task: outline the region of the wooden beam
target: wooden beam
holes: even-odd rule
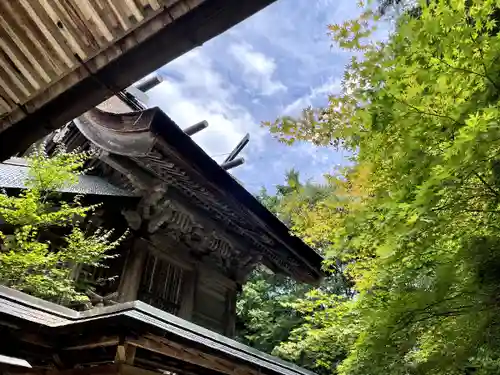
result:
[[[47,342],[45,342],[42,336],[31,333],[25,333],[19,332],[20,335],[15,337],[22,341],[38,346],[46,348],[52,348],[52,345]]]
[[[119,374],[122,375],[157,375],[160,373],[155,371],[149,370],[135,366],[133,366],[125,364],[120,364],[119,367]]]
[[[70,74],[65,76],[40,95],[27,102],[25,106],[14,109],[1,123],[2,133],[0,140],[0,160],[4,160],[17,152],[21,151],[51,131],[61,126],[109,97],[117,90],[124,89],[145,75],[214,37],[273,2],[274,0],[208,0],[195,7],[181,18],[172,22],[170,13],[173,9],[159,13],[158,17],[153,18],[114,43],[103,52],[86,62],[86,67],[80,66]],[[34,5],[40,1],[22,0],[23,4]],[[40,21],[41,28],[46,29],[45,25]],[[73,65],[73,59],[65,64]],[[126,48],[133,43],[135,48]],[[40,19],[33,13],[33,19]],[[124,74],[123,66],[128,67]],[[63,53],[61,57],[69,58]],[[105,65],[101,61],[109,61]],[[94,73],[89,74],[87,69]]]
[[[214,232],[218,233],[225,238],[234,246],[241,251],[245,250],[248,252],[256,248],[256,245],[250,242],[237,233],[230,232],[224,227],[224,223],[218,221],[212,218],[213,214],[198,206],[177,187],[169,186],[166,190],[165,198],[170,199],[173,207],[175,209],[189,213],[194,217],[195,222],[203,226],[205,232]],[[158,143],[162,143],[159,139]]]
[[[201,374],[195,370],[197,369],[187,370],[184,366],[181,370],[179,367],[172,364],[167,365],[161,362],[156,361],[142,358],[138,358],[137,362],[134,366],[145,366],[149,368],[155,368],[163,371],[167,371],[173,374],[182,373],[182,375],[199,375]],[[208,370],[204,370],[204,372],[211,372]],[[134,370],[138,367],[134,367],[133,370]],[[126,373],[125,375],[130,375]]]
[[[181,248],[181,251],[176,251],[173,249],[179,245],[167,235],[162,236],[155,234],[150,236],[149,242],[150,246],[148,250],[154,255],[169,262],[173,265],[183,269],[186,272],[194,272],[196,265],[196,260],[188,256],[189,248]],[[186,250],[183,254],[182,250]]]
[[[94,366],[83,368],[77,368],[62,370],[55,370],[46,372],[47,375],[116,375],[120,374],[119,369],[120,371],[120,365],[116,364],[106,364],[102,365]]]
[[[225,326],[225,330],[224,334],[228,337],[235,337],[236,313],[236,290],[232,289],[228,289],[226,293],[226,302],[225,300],[226,307],[224,319]]]
[[[150,335],[136,339],[126,339],[127,343],[149,351],[152,351],[178,360],[184,362],[216,371],[229,375],[261,375],[259,371],[242,364],[235,363],[223,358],[210,354],[205,353],[193,348],[187,347],[181,344],[161,338]]]
[[[93,340],[87,343],[82,344],[73,346],[70,346],[62,348],[64,350],[79,350],[90,349],[99,347],[103,347],[117,345],[119,344],[119,337],[117,336],[114,336],[110,337],[102,337],[98,339]]]
[[[198,271],[196,267],[194,271],[184,271],[184,276],[182,289],[181,296],[180,307],[178,315],[182,318],[191,321],[192,319],[198,281]]]
[[[122,302],[133,301],[137,299],[142,275],[144,269],[148,248],[148,244],[140,238],[136,238],[128,254],[125,266],[121,276],[120,284],[118,289],[119,293],[119,301]]]
[[[118,345],[117,347],[117,351],[115,357],[115,363],[123,363],[131,365],[134,363],[136,351],[136,347],[128,344],[123,344],[125,345]]]
[[[65,368],[65,364],[64,363],[60,357],[61,356],[57,353],[55,353],[52,355],[52,359],[54,363],[55,364],[57,369],[63,369]]]
[[[190,354],[194,357],[200,357],[208,363],[215,364],[219,367],[219,371],[226,369],[229,374],[236,375],[245,375],[250,374],[257,375],[263,375],[259,372],[245,365],[238,364],[226,359],[210,354],[204,352],[191,347],[187,347],[181,344],[163,339],[158,337],[159,342],[167,343],[177,349],[186,352]]]
[[[191,352],[158,342],[159,341],[143,338],[142,338],[128,342],[132,345],[135,345],[144,349],[151,351],[185,362],[228,374],[233,375],[232,369],[218,365],[217,362],[208,360],[196,354],[191,353]]]

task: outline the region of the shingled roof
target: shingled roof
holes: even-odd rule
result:
[[[138,196],[132,192],[115,186],[111,184],[103,178],[97,176],[85,175],[80,175],[77,183],[65,186],[60,189],[60,192],[77,194],[124,197]],[[12,158],[0,164],[0,188],[9,189],[26,189],[25,183],[29,176],[28,166],[26,160],[22,158]]]
[[[98,361],[100,365],[117,363],[116,351],[118,346],[126,346],[137,349],[133,360],[128,360],[127,365],[140,369],[151,369],[151,352],[155,352],[155,371],[174,366],[178,373],[204,373],[232,375],[240,370],[250,375],[266,374],[301,375],[313,375],[313,373],[295,365],[259,351],[141,302],[137,301],[80,312],[42,300],[8,288],[0,286],[0,355],[8,356],[27,361],[33,368],[33,372],[56,365],[59,369],[70,368],[76,364],[82,369]]]
[[[0,1],[0,33],[2,33],[0,83],[0,160],[4,160],[27,147],[31,144],[144,76],[192,49],[199,46],[270,4],[275,0],[113,0],[100,1],[90,0],[36,1]]]
[[[125,113],[113,113],[96,108],[73,120],[79,132],[96,147],[104,152],[104,161],[123,174],[127,174],[136,189],[145,189],[159,183],[168,186],[168,195],[196,217],[222,230],[236,240],[236,245],[257,249],[265,264],[274,271],[286,274],[300,281],[316,284],[323,276],[321,269],[323,258],[299,238],[292,234],[287,227],[224,169],[218,164],[189,136],[169,117],[160,108],[152,108]],[[70,133],[67,138],[74,137]]]

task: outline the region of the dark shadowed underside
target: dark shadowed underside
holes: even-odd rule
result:
[[[169,371],[179,374],[227,374],[258,375],[262,374],[313,375],[309,371],[261,352],[138,301],[130,302],[108,307],[79,312],[50,303],[4,287],[0,288],[0,355],[10,357],[11,371],[29,374],[51,369],[73,374],[136,374],[147,375]],[[19,360],[26,360],[32,368],[20,367],[25,363]]]
[[[3,15],[14,17],[6,30],[0,24],[0,30],[8,35],[5,40],[10,46],[13,55],[1,63],[6,71],[0,72],[0,160],[4,160],[25,149],[44,136],[163,65],[216,36],[270,4],[275,0],[140,0],[146,7],[132,7],[133,1],[110,1],[117,11],[95,8],[95,1],[83,0],[62,2],[58,9],[33,9],[47,6],[23,0],[21,4],[6,2],[7,9],[0,9]],[[106,24],[113,14],[119,15],[116,25]],[[38,35],[39,46],[31,41],[38,39],[33,35]],[[111,33],[106,41],[106,27]],[[47,84],[42,77],[51,78]],[[46,62],[45,72],[41,62]]]

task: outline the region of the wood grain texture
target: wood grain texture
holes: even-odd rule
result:
[[[19,105],[23,105],[33,98],[42,94],[66,75],[75,70],[80,64],[96,56],[125,36],[146,21],[168,8],[179,17],[191,9],[194,4],[200,3],[205,0],[35,0],[11,0],[0,2],[0,53],[3,70],[0,74],[0,86],[3,92],[0,102],[0,118],[6,116]],[[128,47],[135,46],[132,41]]]

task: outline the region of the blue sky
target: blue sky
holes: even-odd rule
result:
[[[344,68],[349,59],[348,54],[333,47],[327,33],[327,25],[348,19],[360,12],[354,0],[280,0],[225,33],[163,67],[157,72],[165,79],[160,85],[148,92],[150,98],[149,105],[158,106],[183,128],[203,120],[208,121],[210,127],[193,137],[211,157],[219,161],[225,157],[246,133],[250,133],[251,141],[243,153],[247,163],[231,171],[249,191],[257,192],[262,185],[273,191],[275,185],[283,182],[285,170],[297,168],[303,177],[320,182],[323,174],[331,171],[340,164],[345,163],[345,155],[332,149],[320,148],[304,143],[288,146],[279,143],[260,125],[262,121],[272,120],[283,114],[297,114],[306,106],[326,104],[329,93],[338,92]]]

